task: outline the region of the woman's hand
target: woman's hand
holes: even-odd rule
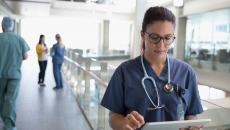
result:
[[[195,126],[191,126],[188,128],[180,128],[180,130],[202,130],[203,126],[199,127]]]
[[[179,130],[202,130],[203,126],[191,126],[188,128],[182,128]],[[195,115],[189,115],[185,117],[185,120],[193,120],[197,119],[197,116]]]
[[[140,128],[145,122],[143,116],[138,113],[139,112],[133,111],[129,114],[127,114],[125,118],[126,122],[123,128],[123,130],[134,130]]]

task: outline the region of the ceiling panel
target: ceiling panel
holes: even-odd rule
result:
[[[23,2],[30,2],[43,3],[50,3],[52,1],[50,0],[4,0],[6,1],[10,1]]]
[[[50,12],[50,4],[51,6],[50,0],[7,0],[5,1],[8,5],[13,11],[16,15],[27,16],[48,16]]]
[[[11,15],[12,13],[12,11],[9,7],[4,1],[0,0],[0,14],[5,15]]]

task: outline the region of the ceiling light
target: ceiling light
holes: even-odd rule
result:
[[[176,7],[182,7],[183,5],[183,0],[173,0],[173,5]]]

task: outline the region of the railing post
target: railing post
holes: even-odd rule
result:
[[[85,90],[84,94],[85,104],[84,102],[85,106],[85,110],[86,114],[85,112],[86,115],[89,114],[89,110],[90,98],[90,75],[85,72],[84,74],[85,80]],[[90,58],[86,58],[85,61],[85,67],[86,71],[90,71],[91,61],[91,59]]]
[[[66,59],[64,63],[65,69],[64,71],[65,75],[67,75],[69,67],[69,61],[67,60]],[[66,53],[66,57],[69,58],[69,48]]]
[[[72,77],[71,80],[72,86],[74,89],[74,91],[77,87],[77,83],[78,79],[77,81],[78,75],[77,76],[78,72],[77,74],[78,70],[78,67],[75,65],[77,57],[76,53],[73,53],[73,59],[72,59],[74,62],[72,73]]]
[[[99,89],[99,102],[98,107],[99,105],[98,112],[98,130],[105,130],[105,108],[103,108],[100,104],[100,103],[105,91],[105,86],[100,86]],[[108,76],[108,72],[107,68],[108,64],[105,62],[101,62],[103,63],[100,63],[101,70],[100,71],[100,75],[101,79],[105,81],[106,83]]]
[[[66,74],[66,79],[69,80],[70,80],[71,76],[72,63],[70,61],[68,64],[67,70],[68,70]],[[72,53],[72,50],[69,50],[68,57],[68,58],[72,60],[72,55],[71,57]]]

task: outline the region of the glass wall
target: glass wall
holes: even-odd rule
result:
[[[189,16],[187,21],[186,38],[186,51],[185,55],[186,61],[190,63],[193,67],[201,68],[207,70],[223,72],[230,72],[230,9],[223,9],[225,10],[220,10],[201,14],[190,16]]]
[[[131,22],[125,21],[111,21],[110,25],[109,36],[109,50],[113,52],[118,52],[128,54],[130,49],[131,36],[132,34],[131,29],[132,25]]]

